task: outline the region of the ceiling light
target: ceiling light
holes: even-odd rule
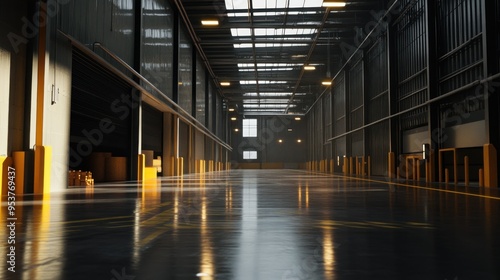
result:
[[[322,85],[327,86],[329,86],[333,83],[329,80],[325,81],[324,82],[323,80]]]
[[[314,70],[317,68],[314,66],[306,65],[308,66],[304,66],[304,70],[309,70],[307,71]]]
[[[298,139],[297,142],[300,143],[303,141],[300,139]]]
[[[232,117],[231,119],[232,121],[236,121],[238,119],[236,117]]]
[[[233,108],[229,108],[229,112],[234,112],[236,110]]]
[[[217,20],[201,20],[202,25],[207,26],[217,26],[219,25],[219,21]]]
[[[325,7],[344,7],[346,6],[346,2],[342,2],[329,0],[324,0],[322,6]]]
[[[292,128],[288,128],[288,132],[292,132],[294,130]]]
[[[230,86],[230,82],[221,82],[220,85],[223,86]]]
[[[236,132],[239,132],[239,129],[237,128],[233,130]]]
[[[283,143],[283,140],[281,139],[278,140],[279,143]]]
[[[295,120],[300,121],[302,119],[299,117],[295,117]]]

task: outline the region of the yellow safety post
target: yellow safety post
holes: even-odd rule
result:
[[[420,179],[420,160],[418,159],[415,160],[416,164],[416,180],[419,181]]]
[[[484,187],[498,187],[497,163],[497,152],[495,147],[491,144],[485,144],[483,147],[484,174]]]
[[[176,175],[176,169],[177,161],[175,157],[171,157],[170,172],[171,175],[174,176]]]
[[[348,170],[349,160],[347,157],[344,157],[343,171],[345,176],[349,175],[348,174]]]
[[[426,182],[430,182],[429,177],[429,165],[426,159],[425,161],[425,180]]]
[[[26,163],[25,158],[25,152],[23,151],[16,151],[12,153],[13,168],[14,166],[16,174],[15,179],[16,180],[14,180],[16,188],[15,189],[15,193],[16,195],[20,195],[24,194],[25,184],[24,177],[25,179],[25,167]]]
[[[7,195],[9,178],[9,172],[11,172],[14,170],[9,170],[9,167],[13,168],[13,162],[11,157],[1,156],[0,157],[0,187],[0,200],[5,196]],[[16,178],[17,176],[17,171],[16,173]],[[16,171],[15,169],[14,172]]]
[[[143,154],[139,154],[138,157],[138,171],[137,178],[139,181],[143,181],[145,177],[145,155]]]
[[[364,176],[365,176],[365,158],[363,155],[361,158],[361,175]]]
[[[34,174],[34,194],[46,194],[50,193],[50,177],[51,173],[52,153],[52,148],[48,146],[35,146],[35,164],[36,166]]]
[[[465,182],[465,186],[469,187],[469,158],[470,157],[466,156],[464,158],[464,172]]]
[[[484,187],[484,173],[483,169],[479,169],[479,187]]]
[[[406,166],[405,165],[406,171],[406,179],[408,182],[409,178],[409,168],[410,170],[409,165],[409,159],[407,156],[405,160]]]
[[[396,170],[395,157],[395,153],[393,152],[389,152],[388,155],[388,174],[391,179],[396,175]]]
[[[178,159],[177,157],[177,174],[175,175],[179,176],[183,176],[184,169],[183,171],[184,162],[183,157],[179,157]]]

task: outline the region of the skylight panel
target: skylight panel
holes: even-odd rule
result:
[[[245,37],[251,36],[251,29],[249,28],[231,28],[231,33],[233,37]]]
[[[248,1],[246,0],[225,0],[226,8],[227,10],[242,9],[248,9]]]
[[[289,105],[287,104],[243,104],[243,107],[246,108],[285,108]]]
[[[245,93],[244,96],[255,97],[259,96],[262,97],[287,97],[292,95],[292,93],[290,92],[261,92],[260,94],[256,93]]]
[[[287,99],[247,99],[242,102],[245,104],[284,104],[288,104],[289,100]]]
[[[283,84],[288,83],[285,81],[274,81],[264,80],[260,80],[259,79],[258,84]],[[253,80],[248,80],[244,81],[240,81],[240,84],[243,85],[253,85],[257,84],[257,81]]]

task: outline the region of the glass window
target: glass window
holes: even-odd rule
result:
[[[257,137],[257,119],[243,119],[243,137]]]
[[[257,151],[243,151],[243,159],[247,160],[256,159],[257,159]]]

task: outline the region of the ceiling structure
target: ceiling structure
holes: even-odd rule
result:
[[[248,115],[258,115],[305,114],[321,93],[330,87],[321,83],[326,80],[331,81],[336,72],[348,58],[345,50],[364,39],[359,30],[366,30],[367,23],[376,22],[374,15],[386,8],[387,0],[356,0],[346,1],[344,7],[322,7],[323,0],[174,0],[183,19],[186,23],[196,46],[227,101],[229,108],[234,108],[238,113]],[[219,25],[202,25],[203,20],[215,21]],[[304,66],[313,66],[314,70],[306,70]]]

